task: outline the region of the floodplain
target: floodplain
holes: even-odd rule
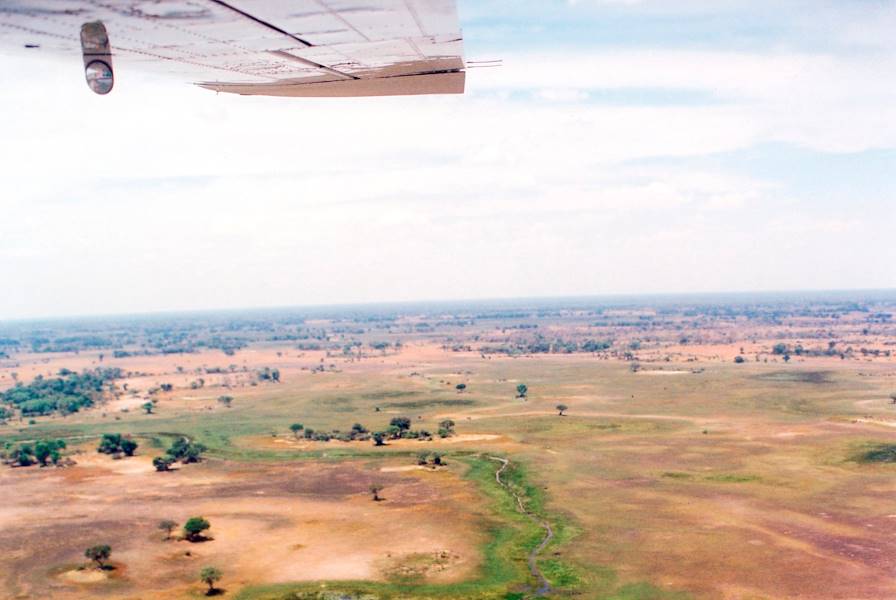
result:
[[[883,598],[896,596],[896,410],[895,301],[887,297],[641,301],[605,304],[582,300],[490,306],[411,306],[333,311],[174,316],[45,323],[8,323],[0,325],[0,384],[5,417],[0,429],[6,465],[0,468],[0,598],[186,598],[212,595],[242,599],[357,598],[731,598]],[[44,397],[34,384],[105,369],[101,385],[76,406],[62,389]],[[63,440],[66,448],[46,466],[18,464],[22,448],[44,440]],[[106,433],[137,442],[134,453],[96,452]],[[202,447],[197,460],[176,459],[167,451],[179,440]],[[108,544],[112,553],[101,567],[84,556],[87,547]],[[182,527],[192,516],[205,518],[211,526],[192,540]],[[220,580],[207,585],[198,576],[205,565],[220,569]],[[546,522],[554,535],[541,549]],[[501,458],[511,465],[500,479]]]

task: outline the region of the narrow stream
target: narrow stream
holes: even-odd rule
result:
[[[501,480],[501,475],[511,462],[507,459],[490,456],[488,458],[502,463],[501,467],[496,471],[495,476],[497,483],[507,490],[515,499],[518,507],[519,512],[525,515],[545,529],[545,536],[541,542],[530,552],[527,559],[529,570],[538,582],[538,587],[535,592],[536,596],[546,596],[551,590],[551,585],[541,572],[537,565],[537,559],[539,554],[550,542],[554,538],[554,533],[548,521],[539,519],[536,515],[525,509],[522,500],[505,482]]]

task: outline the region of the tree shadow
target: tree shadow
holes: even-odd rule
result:
[[[205,596],[209,597],[214,596],[220,596],[226,594],[226,589],[216,587],[206,591]]]

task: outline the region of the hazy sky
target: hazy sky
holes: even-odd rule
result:
[[[881,0],[780,2],[707,0],[459,1],[468,60],[504,58],[504,68],[471,70],[465,97],[324,100],[255,98],[215,94],[181,82],[118,69],[115,92],[100,98],[86,89],[79,57],[53,60],[18,52],[2,55],[0,174],[0,318],[165,310],[404,300],[617,293],[896,287],[896,3]]]

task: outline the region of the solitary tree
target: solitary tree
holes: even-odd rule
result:
[[[228,408],[230,407],[233,400],[233,397],[228,395],[223,395],[218,397],[218,402],[224,406]]]
[[[212,566],[205,566],[200,572],[200,580],[209,586],[209,588],[206,593],[207,596],[213,595],[215,591],[214,584],[222,579],[222,570]]]
[[[166,532],[165,540],[171,540],[171,532],[177,527],[177,523],[171,520],[163,520],[158,523],[158,528]]]
[[[376,432],[372,434],[372,437],[374,441],[374,445],[377,446],[383,446],[384,444],[384,434],[381,432]]]
[[[527,398],[528,388],[526,384],[521,383],[516,386],[517,394],[517,398]]]
[[[111,554],[111,547],[108,545],[102,544],[104,545],[97,545],[89,547],[85,551],[85,556],[96,563],[98,568],[103,568],[103,562],[109,559]]]
[[[133,456],[135,451],[138,446],[137,442],[129,438],[123,438],[120,445],[121,451],[127,456]]]
[[[439,436],[443,438],[449,437],[454,434],[454,430],[455,422],[451,419],[445,419],[440,422],[438,432]]]
[[[395,417],[390,420],[390,427],[397,427],[400,431],[404,431],[410,429],[411,423],[410,418],[406,417]]]
[[[157,471],[170,471],[170,466],[174,463],[174,459],[169,457],[163,457],[155,457],[152,462]]]
[[[152,414],[154,407],[153,403],[148,401],[143,404],[142,407],[145,410],[146,414]]]
[[[466,388],[467,387],[465,383],[460,383],[455,386],[458,392],[463,392]]]
[[[564,404],[558,404],[556,407],[559,413],[559,416],[564,416],[564,411],[568,410],[568,406]]]
[[[369,490],[372,495],[372,499],[375,501],[379,501],[383,499],[379,495],[383,488],[380,484],[372,484],[369,486]]]
[[[896,392],[890,394],[891,403],[894,404],[896,404]]]
[[[185,537],[188,541],[193,542],[200,541],[202,533],[210,528],[210,523],[202,517],[190,517],[183,526]]]
[[[293,432],[294,436],[294,437],[298,438],[298,433],[302,430],[304,429],[304,425],[300,423],[294,423],[289,426],[289,427],[292,432]]]

